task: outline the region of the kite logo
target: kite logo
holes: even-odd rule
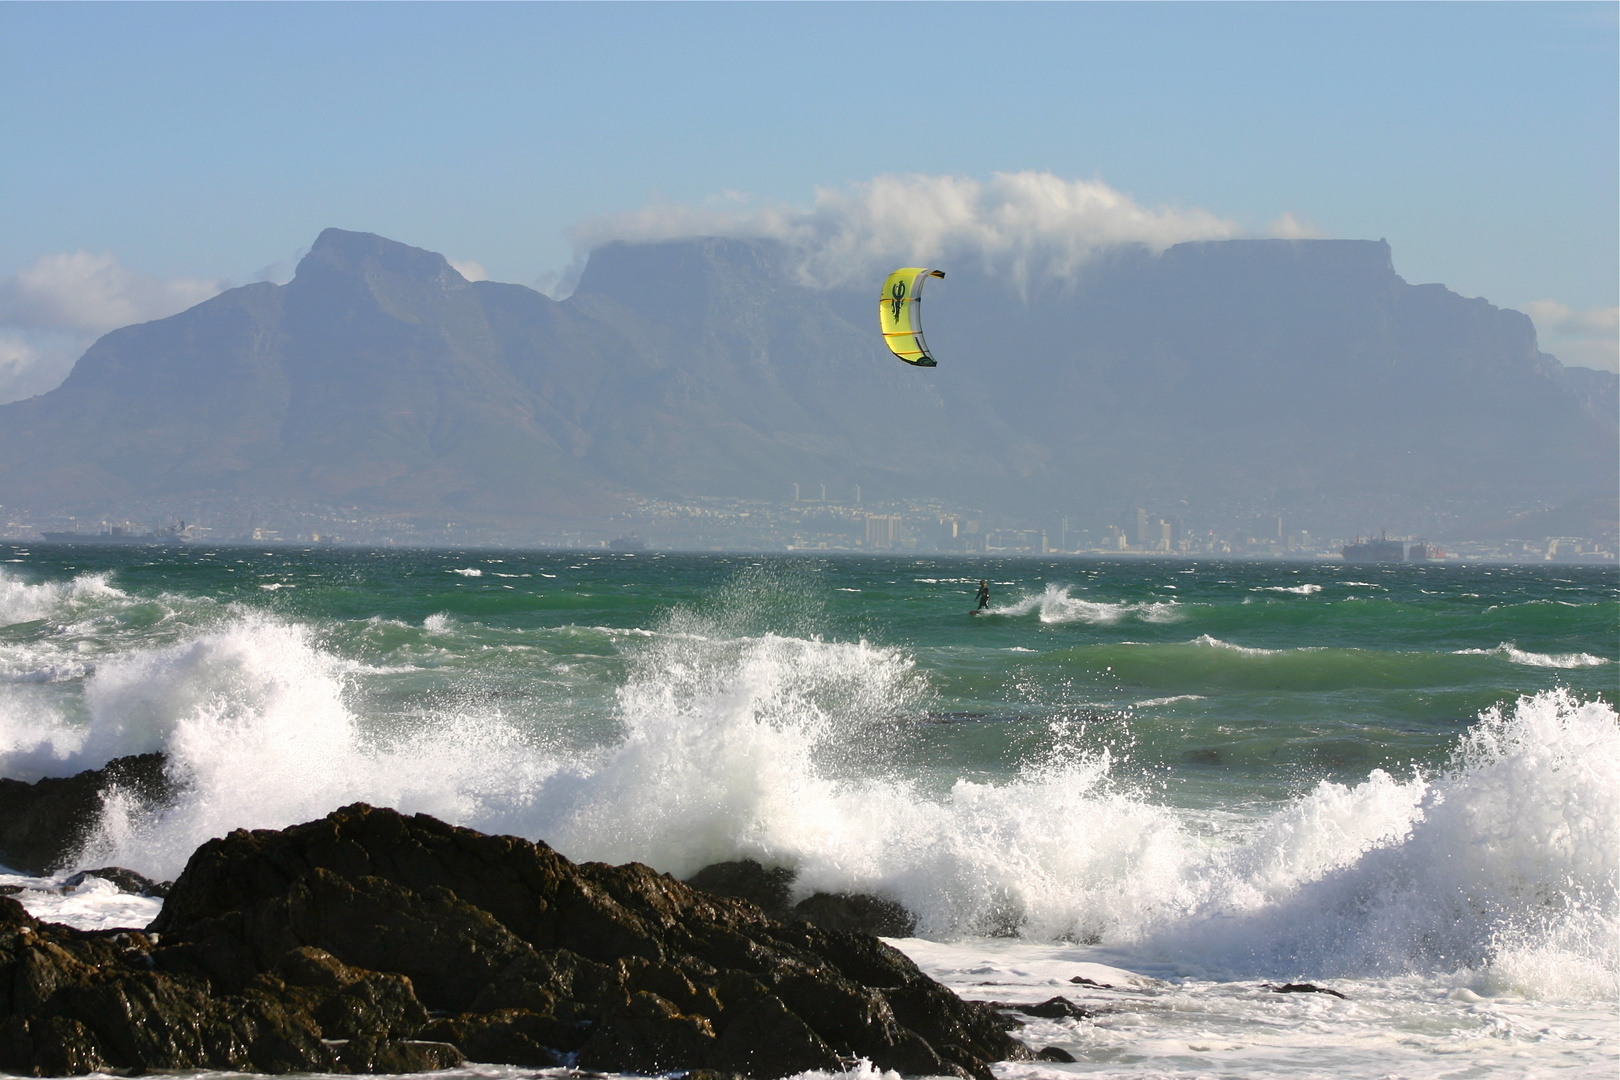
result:
[[[891,317],[897,324],[900,319],[906,288],[905,281],[896,281],[890,292],[893,298],[891,305]]]

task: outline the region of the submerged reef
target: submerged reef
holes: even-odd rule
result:
[[[898,1072],[991,1080],[991,1061],[1032,1057],[994,1007],[965,1001],[929,978],[900,952],[865,933],[778,921],[750,902],[711,894],[639,865],[574,864],[544,844],[455,827],[430,817],[356,804],[282,831],[238,831],[200,846],[174,884],[159,918],[145,931],[81,931],[35,920],[13,901],[0,898],[0,1071],[37,1076],[198,1068],[266,1072],[411,1072],[479,1062],[648,1074],[696,1071],[769,1080],[807,1070],[842,1070],[861,1058]]]

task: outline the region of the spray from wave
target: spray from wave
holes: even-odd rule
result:
[[[999,615],[1025,616],[1035,612],[1042,623],[1053,624],[1084,623],[1094,625],[1112,625],[1126,619],[1134,619],[1148,623],[1177,623],[1183,616],[1176,601],[1115,602],[1085,599],[1071,595],[1071,585],[1048,584],[1041,594],[1024,596],[1007,604],[990,607],[990,613]]]

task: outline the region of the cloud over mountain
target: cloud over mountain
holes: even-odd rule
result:
[[[1099,251],[1124,244],[1142,244],[1157,252],[1184,241],[1230,238],[1242,232],[1237,224],[1196,208],[1147,207],[1101,180],[1069,180],[1045,171],[996,172],[988,182],[961,176],[884,175],[840,189],[819,188],[811,208],[777,204],[758,206],[733,193],[700,206],[663,202],[587,220],[572,231],[576,248],[582,254],[610,241],[647,242],[701,236],[773,239],[787,244],[797,256],[805,284],[833,287],[867,280],[896,264],[945,262],[982,267],[987,272],[1022,282],[1037,274],[1067,275]]]
[[[1559,356],[1563,363],[1612,371],[1620,371],[1620,306],[1595,306],[1583,311],[1572,310],[1568,305],[1550,300],[1541,300],[1525,304],[1520,307],[1535,323],[1544,348]]]
[[[165,279],[124,267],[110,251],[97,254],[83,251],[47,255],[20,271],[0,280],[0,403],[43,392],[57,385],[91,341],[114,328],[171,316],[223,291],[229,283],[214,279]]]

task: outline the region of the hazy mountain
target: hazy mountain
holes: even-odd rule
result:
[[[1612,494],[1617,482],[1616,377],[1562,366],[1538,350],[1528,317],[1396,276],[1382,241],[1230,241],[1118,252],[1071,278],[1010,283],[959,270],[930,288],[927,328],[941,367],[915,370],[889,358],[875,332],[874,296],[805,287],[775,243],[712,239],[604,247],[593,253],[575,293],[561,303],[518,285],[465,281],[441,256],[366,234],[326,230],[287,284],[235,288],[174,317],[109,333],[88,350],[60,389],[0,408],[0,502],[86,513],[136,500],[237,498],[317,501],[427,519],[546,524],[601,517],[630,495],[788,497],[793,483],[863,486],[868,499],[927,495],[1031,516],[1142,505],[1208,518],[1280,511],[1320,529],[1380,525],[1445,533],[1446,523],[1493,520],[1586,496]]]

